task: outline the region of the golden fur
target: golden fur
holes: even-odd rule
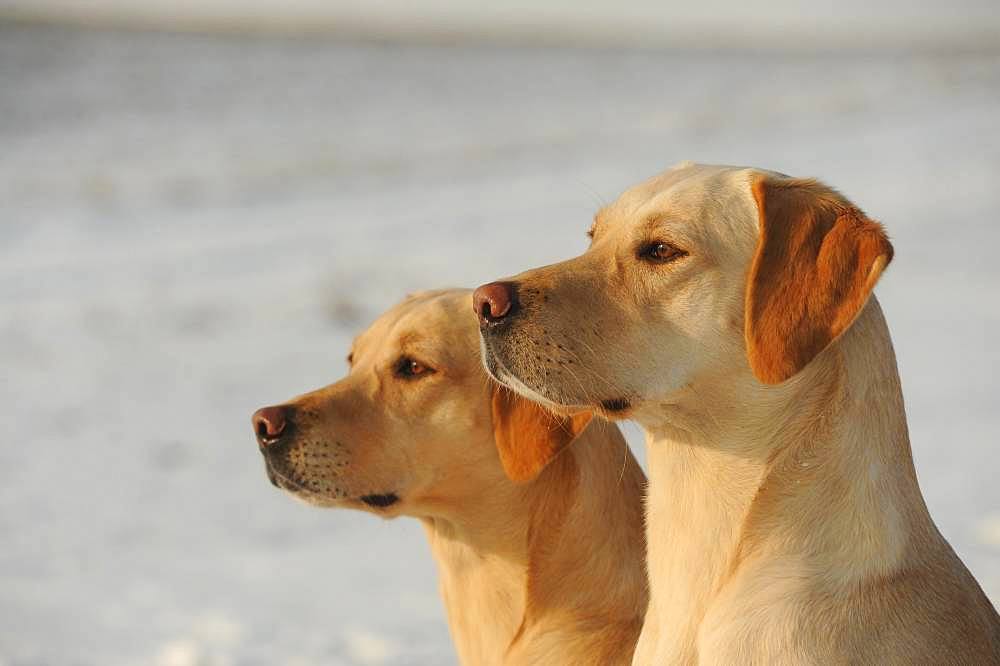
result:
[[[893,252],[880,227],[840,196],[820,184],[753,169],[683,164],[629,190],[595,217],[590,250],[579,257],[506,279],[516,287],[519,308],[503,325],[482,330],[486,365],[508,386],[553,409],[594,410],[610,418],[633,417],[647,432],[650,484],[646,513],[651,600],[633,664],[1000,664],[1000,618],[974,579],[937,530],[921,497],[912,461],[901,391],[890,336],[878,303],[870,292]],[[674,248],[655,261],[649,247]],[[540,360],[531,350],[542,344],[547,352]]]
[[[798,372],[853,322],[893,255],[893,249],[881,227],[833,191],[812,180],[780,179],[761,175],[753,179],[752,190],[757,205],[760,237],[747,280],[746,295],[745,332],[749,362],[756,376],[764,382],[775,384],[783,382]]]
[[[647,606],[641,497],[646,481],[617,428],[600,420],[587,426],[589,414],[558,418],[488,380],[479,363],[475,322],[468,314],[471,293],[464,289],[416,294],[385,314],[354,342],[350,375],[335,384],[285,403],[292,411],[292,441],[265,449],[270,473],[276,484],[313,505],[364,509],[385,517],[411,515],[421,519],[439,569],[441,591],[458,654],[463,664],[491,666],[497,664],[629,664]],[[399,377],[400,359],[417,360],[422,371],[419,377]],[[399,500],[388,506],[370,506],[362,497],[397,495]],[[505,467],[521,484],[505,476]],[[575,437],[581,445],[566,448]]]
[[[556,415],[504,388],[499,388],[493,394],[492,407],[494,435],[501,462],[509,478],[516,482],[531,481],[563,449],[575,440],[591,421],[592,412],[583,412],[569,417]]]

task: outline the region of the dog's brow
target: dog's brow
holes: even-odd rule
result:
[[[409,331],[400,335],[397,341],[398,347],[402,349],[416,344],[421,341],[422,337],[417,331]]]
[[[668,215],[664,213],[654,213],[646,216],[642,223],[645,228],[652,228],[662,226],[669,221]]]

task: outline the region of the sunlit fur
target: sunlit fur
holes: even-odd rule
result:
[[[684,164],[631,189],[596,216],[591,249],[580,257],[508,278],[519,290],[522,312],[504,328],[484,334],[485,360],[514,388],[574,409],[600,406],[610,399],[628,398],[626,414],[603,411],[607,417],[634,417],[647,433],[650,481],[647,515],[651,601],[634,664],[1000,664],[1000,620],[979,586],[933,525],[916,482],[894,353],[879,303],[868,294],[892,250],[878,239],[874,251],[837,250],[833,256],[860,256],[861,291],[840,272],[831,274],[846,288],[814,296],[841,311],[817,311],[832,333],[815,350],[779,349],[776,338],[761,338],[775,355],[756,376],[747,354],[744,304],[761,228],[753,183],[787,177],[759,170]],[[665,265],[651,265],[635,256],[638,242],[668,241],[689,254]],[[862,242],[852,235],[817,235],[815,242]],[[787,337],[789,345],[817,344],[816,338]],[[798,282],[820,291],[832,282],[813,280]],[[812,182],[801,182],[826,196],[833,192]],[[825,250],[806,244],[802,249],[820,257]],[[757,325],[770,326],[777,306]]]
[[[288,477],[277,482],[303,500],[320,506],[360,508],[384,517],[415,516],[422,521],[439,569],[441,591],[458,654],[463,664],[628,664],[632,656],[647,604],[641,498],[646,480],[616,427],[600,421],[592,422],[573,445],[559,452],[564,442],[546,449],[544,470],[533,450],[543,429],[533,427],[528,415],[537,411],[508,398],[501,403],[519,412],[500,427],[491,414],[499,387],[487,377],[479,362],[479,346],[469,291],[451,290],[415,295],[387,312],[354,342],[351,374],[341,381],[286,403],[296,409],[295,436],[281,465]],[[529,470],[533,480],[519,484],[506,478],[493,433],[499,427],[507,428],[503,434],[510,457],[522,450],[534,457],[514,469]],[[430,370],[419,378],[402,379],[394,373],[401,357],[413,357]],[[386,508],[372,508],[359,500],[363,495],[395,493],[400,501]],[[386,552],[377,557],[406,557],[405,553]],[[352,576],[348,570],[330,575]]]

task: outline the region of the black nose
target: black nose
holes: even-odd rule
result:
[[[258,410],[252,415],[252,421],[258,443],[263,450],[280,442],[282,438],[289,434],[291,422],[291,408],[281,405],[264,407]]]
[[[473,294],[473,305],[482,327],[499,323],[517,312],[517,290],[513,282],[494,282],[478,287]]]

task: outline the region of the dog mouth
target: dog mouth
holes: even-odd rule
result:
[[[272,485],[281,490],[296,493],[312,493],[310,490],[303,481],[295,478],[291,475],[278,471],[269,459],[265,459],[265,465],[267,476]]]
[[[489,375],[497,382],[517,393],[559,412],[569,409],[576,410],[597,408],[607,418],[611,420],[626,418],[633,406],[632,400],[625,397],[619,397],[597,401],[590,405],[558,401],[542,393],[543,389],[537,389],[529,386],[507,367],[486,339],[482,337],[482,358]]]
[[[503,375],[511,375],[502,365],[496,353],[491,347],[485,338],[481,336],[481,354],[484,365],[489,375],[497,382],[506,385],[507,384]]]
[[[363,495],[359,498],[362,503],[374,508],[387,508],[397,503],[400,499],[395,493],[389,492],[388,493]]]
[[[497,382],[516,393],[526,397],[531,400],[555,409],[563,409],[572,406],[562,404],[553,400],[536,389],[528,385],[514,373],[508,369],[499,356],[492,348],[486,339],[482,339],[482,358],[489,375]]]
[[[281,490],[305,498],[315,498],[325,502],[350,503],[351,499],[342,495],[334,496],[328,496],[311,489],[307,482],[276,469],[269,461],[266,465],[266,471],[268,478],[272,485]],[[402,500],[396,492],[384,492],[357,496],[355,500],[375,509],[386,509],[398,503]]]

